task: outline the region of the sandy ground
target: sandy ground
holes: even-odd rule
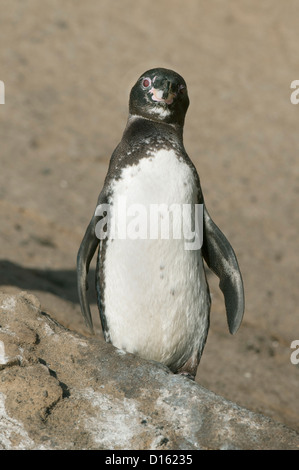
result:
[[[228,237],[237,253],[245,284],[246,311],[242,327],[234,338],[228,333],[222,296],[215,276],[209,276],[213,300],[210,333],[196,380],[211,390],[252,410],[261,412],[299,431],[299,368],[290,361],[292,340],[299,339],[298,303],[298,197],[299,191],[298,138],[299,106],[290,102],[290,83],[298,78],[299,1],[273,0],[188,1],[100,0],[0,0],[0,79],[5,83],[5,105],[0,105],[0,205],[1,221],[0,244],[0,290],[7,292],[26,290],[38,296],[45,310],[69,328],[88,334],[81,317],[76,290],[75,264],[78,247],[93,210],[106,173],[111,152],[119,141],[127,118],[128,94],[137,77],[147,69],[158,66],[171,68],[182,74],[188,85],[191,104],[186,121],[184,138],[186,149],[198,169],[207,205],[212,217]],[[92,290],[91,299],[98,335],[102,334]]]

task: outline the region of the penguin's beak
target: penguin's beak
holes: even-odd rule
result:
[[[165,82],[163,88],[154,88],[154,87],[149,91],[151,92],[153,101],[162,102],[164,102],[169,105],[172,103],[176,95],[176,93],[172,91],[172,85],[170,81],[166,81],[168,82]]]

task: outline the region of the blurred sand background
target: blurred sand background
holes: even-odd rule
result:
[[[0,290],[7,292],[29,291],[37,295],[46,311],[67,327],[88,335],[78,304],[75,267],[77,250],[94,209],[106,173],[110,155],[120,139],[127,119],[129,90],[144,70],[158,66],[172,68],[184,77],[188,85],[191,104],[186,119],[184,138],[185,146],[199,173],[207,206],[213,218],[230,240],[237,254],[245,283],[246,307],[244,321],[237,335],[232,338],[227,329],[223,299],[215,276],[209,276],[213,301],[210,332],[197,377],[198,382],[213,391],[252,410],[261,412],[299,431],[299,367],[290,363],[291,341],[299,339],[298,286],[299,107],[290,102],[290,83],[298,78],[299,0],[228,0],[185,0],[136,1],[130,0],[0,0],[0,78],[5,84],[5,105],[0,105]],[[102,335],[92,288],[90,294],[98,335]]]

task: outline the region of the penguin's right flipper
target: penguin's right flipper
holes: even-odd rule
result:
[[[94,333],[93,325],[90,308],[87,296],[88,284],[87,277],[90,263],[93,257],[100,240],[97,238],[95,230],[96,225],[100,218],[94,214],[88,226],[85,234],[80,246],[77,257],[77,283],[79,299],[83,316],[86,324],[89,328],[92,333]]]
[[[203,233],[204,237],[203,241],[202,252],[205,260],[210,269],[219,277],[220,281],[219,285],[224,295],[228,324],[230,333],[233,334],[237,331],[242,321],[244,310],[244,291],[242,278],[235,253],[228,240],[211,218],[206,208],[204,206],[204,229]]]

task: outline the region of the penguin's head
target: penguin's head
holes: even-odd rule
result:
[[[130,94],[129,111],[131,115],[136,115],[151,119],[156,121],[183,126],[186,113],[189,105],[189,101],[186,84],[183,78],[178,74],[171,70],[163,68],[154,68],[143,73],[133,87]]]

